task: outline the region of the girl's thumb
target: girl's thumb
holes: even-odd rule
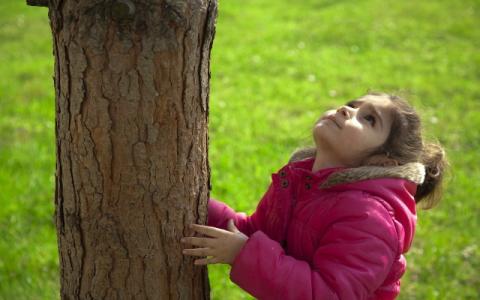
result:
[[[234,232],[239,232],[239,231],[235,225],[233,219],[229,219],[227,227],[229,231]]]

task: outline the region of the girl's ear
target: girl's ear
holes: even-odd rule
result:
[[[364,161],[363,165],[378,166],[388,167],[391,166],[398,166],[398,161],[392,158],[389,158],[387,155],[383,154],[379,154],[371,156]]]

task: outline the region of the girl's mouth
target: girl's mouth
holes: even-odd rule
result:
[[[330,115],[326,116],[322,119],[330,120],[335,123],[336,127],[337,126],[340,130],[341,128],[337,122],[334,116],[335,115]]]

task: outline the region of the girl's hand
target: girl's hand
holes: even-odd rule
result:
[[[193,245],[199,247],[192,249],[183,249],[183,255],[205,257],[208,258],[197,259],[194,261],[195,265],[203,265],[221,263],[232,265],[235,258],[248,239],[248,237],[242,233],[236,228],[232,219],[230,219],[228,223],[228,231],[214,227],[195,224],[191,224],[189,227],[198,233],[201,233],[209,237],[185,237],[181,239],[182,243]]]

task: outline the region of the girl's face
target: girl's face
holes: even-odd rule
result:
[[[329,110],[317,121],[313,129],[313,136],[317,149],[317,154],[328,157],[332,164],[344,166],[357,166],[375,150],[386,142],[389,135],[392,122],[392,114],[393,106],[390,100],[382,96],[368,95],[350,102],[336,110]]]

